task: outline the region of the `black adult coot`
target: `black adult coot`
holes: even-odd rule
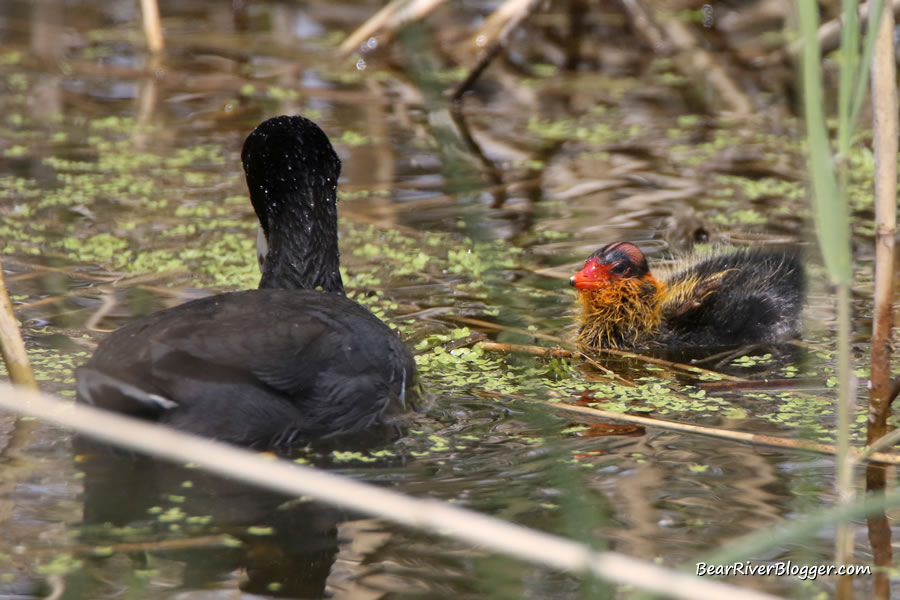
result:
[[[341,164],[327,137],[315,123],[300,116],[281,116],[264,121],[247,138],[241,152],[250,198],[260,222],[260,289],[215,295],[149,315],[108,335],[88,362],[76,371],[78,401],[119,412],[156,420],[185,431],[238,444],[261,448],[283,448],[302,445],[314,440],[363,432],[392,423],[416,401],[418,386],[414,358],[396,334],[368,310],[345,296],[339,268],[336,193]]]
[[[628,242],[616,242],[600,248],[589,257],[581,270],[569,282],[577,289],[580,312],[579,346],[585,351],[607,348],[627,349],[660,347],[670,350],[782,342],[798,334],[805,292],[805,271],[799,255],[789,251],[761,248],[719,251],[691,255],[657,278],[650,272],[646,259],[638,247]]]

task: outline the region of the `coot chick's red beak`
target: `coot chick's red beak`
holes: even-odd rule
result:
[[[609,279],[609,273],[610,265],[600,264],[597,258],[590,258],[585,263],[582,269],[570,278],[570,285],[579,290],[591,290],[598,289],[604,286]]]

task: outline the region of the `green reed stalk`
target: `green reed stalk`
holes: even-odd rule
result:
[[[839,124],[838,151],[842,157],[846,157],[849,150],[853,131],[856,125],[866,92],[875,44],[884,10],[884,0],[871,0],[868,4],[870,17],[866,36],[863,41],[863,50],[861,60],[854,63],[852,71],[850,64],[846,68],[846,73],[843,67],[840,76],[840,86],[852,88],[852,95],[848,100],[850,104],[846,120],[841,116],[841,111],[839,107]],[[844,20],[841,49],[842,56],[855,55],[858,51],[858,36],[859,23],[855,16],[858,12],[854,7],[853,28],[853,46],[848,42],[845,49],[843,35],[847,35],[850,27],[848,21]],[[858,0],[845,0],[846,4],[858,5]],[[849,10],[845,5],[842,19],[847,19],[846,14]],[[842,98],[839,92],[839,101],[843,102]],[[858,73],[855,65],[859,65]]]
[[[859,55],[859,35],[860,23],[858,17],[858,0],[844,0],[842,7],[842,32],[840,50],[841,57],[838,101],[838,130],[837,147],[841,174],[844,174],[853,134],[866,93],[873,53],[884,5],[884,0],[873,0],[869,2],[869,25],[868,32],[864,39],[862,56]]]
[[[838,152],[841,164],[846,166],[853,127],[855,120],[851,120],[851,109],[853,105],[853,101],[860,93],[859,81],[854,85],[852,78],[858,67],[859,61],[858,49],[859,45],[859,25],[857,0],[843,0],[842,5],[842,31],[840,49],[841,60],[840,65],[841,70],[840,74],[838,96]],[[863,94],[865,78],[859,77],[863,84]],[[846,169],[842,167],[841,172],[845,173]]]
[[[817,34],[819,19],[815,0],[798,0],[800,32],[804,41],[804,49],[802,57],[802,79],[804,95],[804,110],[807,126],[808,164],[813,190],[813,206],[816,219],[816,229],[826,269],[833,284],[847,283],[851,282],[850,251],[850,228],[846,202],[838,187],[832,163],[832,153],[827,133],[824,106],[824,87],[820,65],[821,55]]]
[[[808,150],[808,167],[812,183],[812,192],[817,234],[826,269],[831,282],[837,289],[838,343],[838,366],[837,433],[836,448],[837,492],[842,503],[853,499],[852,472],[849,451],[851,400],[854,386],[850,351],[849,294],[852,277],[850,241],[850,223],[844,190],[837,182],[827,130],[824,105],[824,88],[821,69],[821,50],[817,34],[819,25],[818,8],[815,0],[797,0],[800,31],[803,40],[802,75]],[[844,7],[845,25],[842,40],[841,77],[839,95],[839,130],[848,150],[851,130],[853,77],[856,71],[858,38],[857,1],[845,0]],[[844,524],[837,528],[835,558],[836,564],[850,564],[852,555],[852,536],[848,526]]]

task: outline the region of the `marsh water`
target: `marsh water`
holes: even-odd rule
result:
[[[616,2],[584,2],[578,53],[572,70],[568,5],[554,4],[532,16],[455,112],[444,95],[465,73],[458,50],[496,4],[454,3],[347,58],[337,57],[339,41],[380,7],[372,2],[162,2],[165,58],[151,60],[142,35],[138,3],[5,0],[0,4],[0,244],[4,270],[42,390],[73,397],[73,368],[85,361],[105,333],[147,313],[214,292],[256,287],[255,221],[238,160],[242,140],[261,120],[279,114],[303,114],[321,124],[343,160],[339,202],[343,274],[348,293],[391,323],[414,350],[430,403],[401,441],[370,450],[299,450],[297,459],[413,495],[451,501],[498,517],[672,567],[688,566],[731,540],[834,503],[833,460],[823,456],[609,421],[599,425],[551,408],[548,400],[731,430],[830,442],[833,429],[833,307],[821,274],[806,194],[801,122],[795,116],[791,69],[770,66],[762,83],[752,62],[777,51],[778,25],[758,18],[742,30],[742,16],[766,3],[723,3],[714,17],[725,24],[703,47],[746,69],[732,74],[755,108],[741,114],[679,70],[676,60],[636,40]],[[42,597],[54,589],[71,598],[317,598],[568,598],[629,596],[627,591],[524,564],[449,540],[319,505],[254,490],[184,466],[83,449],[64,429],[0,414],[0,448],[5,446],[0,497],[0,598]],[[699,242],[803,246],[812,276],[803,339],[780,348],[758,348],[694,363],[708,372],[616,356],[600,362],[635,385],[622,385],[584,362],[482,350],[480,340],[547,346],[572,344],[574,298],[566,280],[593,249],[617,239],[638,242],[653,263],[663,263]],[[856,358],[864,371],[871,304],[871,159],[864,138],[851,159],[856,257]],[[820,564],[832,560],[832,531],[780,547],[753,560]],[[737,584],[806,599],[833,593],[833,579],[735,578]],[[709,12],[687,2],[673,4],[673,17],[714,34]],[[709,385],[724,377],[798,381],[781,387]],[[862,525],[856,535],[856,562],[870,563],[871,553]],[[859,577],[853,584],[865,594],[871,578]]]

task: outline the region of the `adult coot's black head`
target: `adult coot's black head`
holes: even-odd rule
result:
[[[259,219],[262,235],[260,240],[261,288],[314,289],[342,293],[343,287],[339,269],[336,193],[341,163],[325,133],[313,122],[300,116],[280,116],[265,121],[248,136],[241,152],[251,201]]]
[[[337,243],[336,186],[341,164],[325,134],[314,123],[301,117],[277,117],[262,123],[246,140],[242,155],[251,199],[260,221],[264,245],[260,289],[211,296],[149,315],[112,333],[98,347],[90,361],[76,371],[78,400],[111,410],[153,419],[197,434],[257,447],[289,447],[327,438],[380,439],[379,432],[395,433],[397,416],[411,408],[419,393],[414,359],[397,334],[365,308],[343,295]]]

